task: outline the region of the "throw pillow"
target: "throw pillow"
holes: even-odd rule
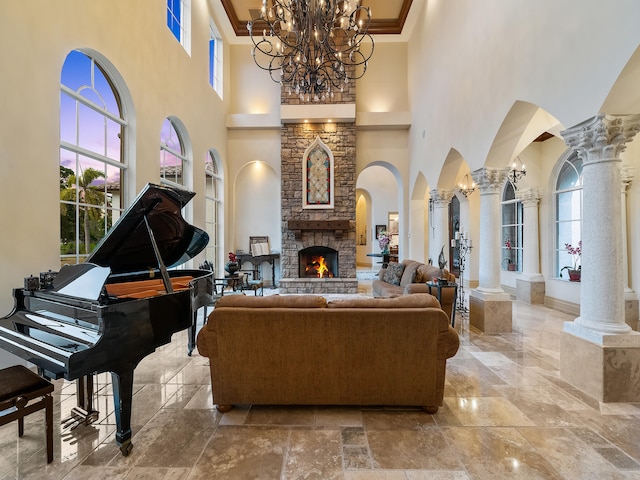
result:
[[[404,264],[399,264],[395,262],[390,262],[385,272],[384,277],[384,281],[393,285],[399,286],[405,266]]]

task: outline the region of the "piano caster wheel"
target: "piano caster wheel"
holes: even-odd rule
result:
[[[120,450],[123,456],[126,457],[130,454],[131,450],[132,452],[133,445],[130,440],[120,446]]]

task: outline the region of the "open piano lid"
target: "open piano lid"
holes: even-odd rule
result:
[[[206,232],[186,222],[182,216],[181,210],[194,197],[195,193],[180,189],[152,184],[147,184],[132,204],[120,217],[86,260],[89,263],[110,268],[113,274],[132,273],[158,268],[158,263],[145,220],[145,215],[152,232],[163,263],[169,268],[182,264],[201,252],[207,245],[209,238]]]

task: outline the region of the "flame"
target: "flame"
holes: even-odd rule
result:
[[[318,278],[323,278],[325,273],[329,272],[324,256],[313,256],[312,259],[312,263],[314,267],[316,270]]]

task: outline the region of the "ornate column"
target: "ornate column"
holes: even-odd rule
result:
[[[543,276],[540,272],[539,231],[539,203],[541,196],[541,190],[534,188],[529,188],[518,192],[517,190],[516,195],[523,205],[523,267],[522,274],[518,276],[516,280],[517,292],[517,299],[529,304],[544,304],[545,284]]]
[[[509,295],[502,290],[500,281],[501,223],[500,193],[506,179],[509,169],[483,168],[472,172],[472,177],[480,191],[480,237],[477,243],[479,247],[479,286],[469,294],[470,312],[470,324],[487,333],[512,332],[512,305]]]
[[[433,217],[430,223],[433,228],[433,234],[429,244],[429,255],[434,265],[438,265],[438,257],[443,246],[445,247],[445,258],[449,258],[448,251],[448,247],[450,243],[449,234],[449,224],[448,219],[449,213],[448,208],[454,194],[454,190],[435,189],[430,191],[430,198],[433,208],[432,213]],[[451,267],[447,265],[448,270]]]
[[[629,285],[628,256],[628,246],[627,239],[628,235],[627,220],[627,191],[634,178],[635,174],[633,167],[623,165],[621,172],[622,179],[621,200],[622,221],[623,261],[624,274],[625,322],[634,330],[638,330],[638,323],[640,316],[639,300],[636,293]]]
[[[615,116],[599,114],[594,117],[561,133],[567,144],[583,159],[583,193],[581,303],[581,315],[572,322],[565,322],[560,351],[560,369],[562,377],[598,400],[606,402],[640,402],[640,334],[633,331],[625,322],[624,300],[625,290],[623,236],[621,189],[622,179],[620,154],[640,129],[640,115]]]

